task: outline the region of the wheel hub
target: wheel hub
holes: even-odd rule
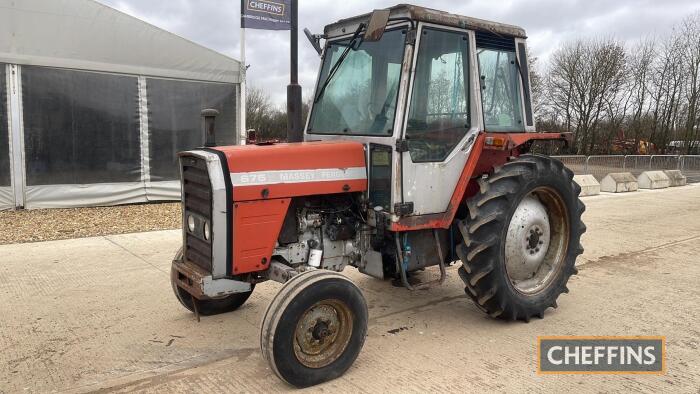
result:
[[[345,304],[337,300],[325,300],[317,303],[310,308],[300,317],[295,331],[294,346],[295,355],[300,362],[309,368],[321,368],[335,361],[343,352],[349,342],[352,331],[352,322],[351,313]]]
[[[517,290],[526,293],[531,293],[541,290],[545,280],[554,268],[547,258],[551,244],[552,232],[550,225],[550,219],[547,207],[533,192],[522,199],[514,212],[509,224],[505,246],[505,257],[506,269],[510,280]]]
[[[311,331],[313,339],[320,341],[329,336],[333,334],[329,329],[329,323],[322,321],[318,321]]]
[[[540,241],[540,238],[543,234],[542,230],[538,227],[534,227],[536,228],[530,230],[530,234],[527,238],[528,244],[527,249],[531,251],[536,248],[540,245],[542,245],[544,241]]]

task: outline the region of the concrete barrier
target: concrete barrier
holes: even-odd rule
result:
[[[601,191],[606,192],[610,192],[615,193],[637,191],[638,189],[638,184],[636,178],[632,174],[627,172],[621,173],[610,173],[603,178],[601,182]]]
[[[679,170],[665,170],[664,173],[669,177],[670,181],[670,187],[685,186],[687,183],[687,177],[683,175],[681,171]]]
[[[590,175],[575,175],[573,180],[581,187],[581,191],[580,196],[589,196],[596,195],[600,194],[601,188],[600,183],[596,180],[594,176],[589,174]]]
[[[668,188],[670,185],[670,178],[662,171],[646,171],[639,175],[638,180],[637,178],[638,187],[642,189],[659,189]]]

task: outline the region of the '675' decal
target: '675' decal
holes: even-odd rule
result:
[[[286,170],[264,171],[244,173],[231,173],[231,179],[233,186],[273,184],[284,183],[298,183],[320,181],[352,180],[361,179],[366,179],[366,171],[364,167],[353,167],[344,169],[337,168],[325,169],[301,170]]]

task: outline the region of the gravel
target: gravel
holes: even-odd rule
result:
[[[0,211],[0,244],[22,243],[128,233],[173,229],[181,228],[181,210],[180,203],[154,203],[147,204],[107,207],[5,211]]]

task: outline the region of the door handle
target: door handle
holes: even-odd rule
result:
[[[475,139],[475,134],[472,134],[467,140],[461,149],[461,151],[465,151],[469,149],[472,145]]]

